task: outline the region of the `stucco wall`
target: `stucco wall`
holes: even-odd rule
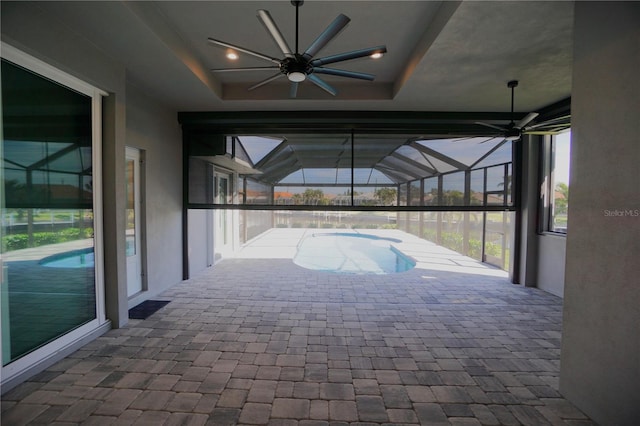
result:
[[[563,297],[564,291],[565,268],[566,254],[566,237],[564,236],[549,234],[537,235],[538,254],[537,277],[537,287],[557,296]]]
[[[143,176],[143,225],[145,238],[143,242],[146,259],[145,276],[148,291],[136,299],[148,299],[182,280],[182,137],[180,127],[174,112],[159,105],[132,86],[127,85],[127,130],[126,145],[139,149],[144,153]],[[138,300],[130,300],[129,306],[137,304]]]
[[[125,237],[124,239],[125,217],[124,173],[115,173],[114,170],[124,170],[125,159],[126,113],[126,70],[124,65],[113,60],[50,14],[38,4],[27,2],[0,2],[2,22],[1,28],[3,41],[41,60],[109,93],[103,104],[103,180],[105,279],[106,314],[113,326],[118,327],[128,322],[126,280]]]
[[[570,224],[568,234],[560,382],[560,392],[599,423],[605,425],[637,425],[640,418],[640,179],[639,171],[640,159],[640,2],[575,2],[574,60],[572,102],[572,136]]]
[[[114,60],[66,25],[63,18],[55,15],[55,7],[47,3],[17,2],[0,2],[2,41],[107,92],[103,105],[103,187],[106,314],[116,328],[128,323],[128,310],[125,247],[125,145],[144,149],[147,157],[147,198],[145,223],[147,228],[147,268],[149,292],[143,298],[150,297],[182,279],[181,255],[182,245],[181,211],[182,195],[181,134],[176,112],[167,109],[127,84],[125,65]],[[97,3],[89,6],[101,7]]]

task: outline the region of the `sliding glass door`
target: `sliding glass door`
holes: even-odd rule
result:
[[[0,306],[2,313],[2,365],[3,381],[57,350],[78,335],[105,323],[102,299],[101,252],[99,248],[100,216],[94,201],[99,190],[99,144],[99,133],[96,124],[100,111],[100,97],[95,90],[84,86],[39,62],[3,45],[2,74],[2,162],[1,167],[2,189],[0,216],[2,223],[2,282]]]

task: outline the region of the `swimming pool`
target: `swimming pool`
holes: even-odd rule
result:
[[[415,267],[415,262],[392,245],[392,243],[400,243],[400,240],[375,236],[367,234],[351,233],[315,233],[303,239],[297,247],[297,252],[293,259],[294,263],[304,268],[329,272],[357,274],[387,274],[407,271]]]
[[[83,268],[94,267],[95,261],[93,248],[89,248],[85,249],[75,250],[57,254],[45,258],[40,261],[40,265],[47,267],[62,268]]]

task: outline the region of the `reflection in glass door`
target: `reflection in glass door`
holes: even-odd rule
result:
[[[2,364],[0,374],[3,384],[12,380],[39,362],[57,353],[105,324],[103,301],[101,231],[100,131],[99,124],[101,100],[100,92],[3,43],[1,72],[2,114],[2,130],[0,174],[0,213],[2,244],[0,248],[1,276],[0,280],[1,340]]]
[[[127,262],[127,288],[129,297],[142,291],[141,260],[140,249],[140,153],[137,149],[127,147],[126,150],[126,254]]]
[[[232,216],[230,211],[223,209],[216,209],[214,216],[215,225],[214,228],[214,245],[215,261],[226,256],[232,251],[231,236],[232,225],[231,220]],[[230,204],[232,200],[231,181],[231,175],[227,173],[215,172],[215,203],[222,205]]]

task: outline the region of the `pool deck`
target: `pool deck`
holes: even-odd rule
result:
[[[279,229],[256,238],[234,258],[222,260],[216,266],[169,289],[158,298],[171,302],[145,320],[130,320],[128,326],[111,331],[2,396],[2,423],[9,425],[39,424],[128,425],[272,425],[276,426],[455,425],[594,425],[586,416],[561,396],[558,390],[562,310],[562,299],[539,290],[510,284],[504,272],[397,231],[377,231],[403,240],[401,250],[417,259],[419,266],[409,271],[385,275],[336,274],[303,269],[290,260],[297,242],[308,233],[321,230]]]
[[[293,259],[301,241],[308,236],[324,233],[328,234],[344,232],[371,235],[379,237],[396,239],[402,242],[392,243],[392,245],[406,255],[416,261],[416,268],[491,276],[504,278],[508,278],[508,273],[498,268],[463,255],[410,234],[399,230],[363,229],[350,229],[346,230],[334,229],[284,228],[273,228],[250,241],[235,255],[236,258],[253,259]]]

